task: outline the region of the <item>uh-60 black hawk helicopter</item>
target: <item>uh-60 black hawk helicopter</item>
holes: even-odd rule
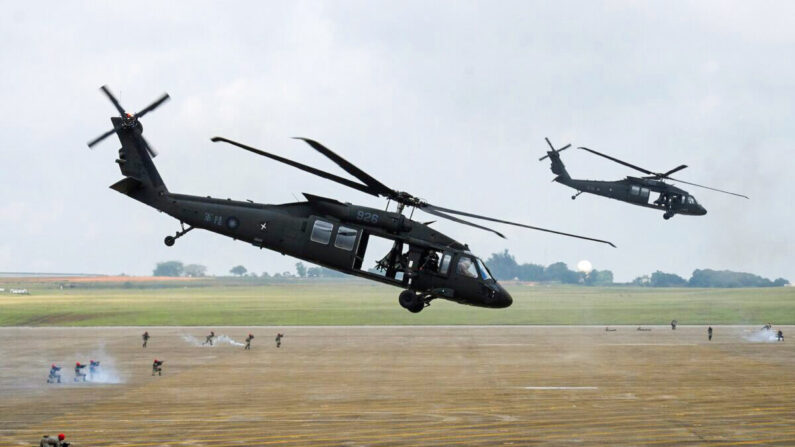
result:
[[[571,196],[572,200],[584,192],[602,196],[626,202],[636,205],[652,208],[664,211],[663,218],[667,220],[677,214],[701,216],[707,213],[706,209],[696,201],[695,197],[686,191],[663,181],[665,179],[741,197],[748,198],[747,196],[672,178],[672,174],[686,168],[688,165],[681,165],[664,173],[656,173],[585,147],[578,148],[647,174],[644,178],[628,176],[623,180],[615,181],[604,181],[575,179],[571,178],[558,154],[572,146],[569,144],[560,149],[555,149],[547,137],[546,141],[550,149],[539,161],[549,158],[551,162],[551,171],[558,176],[553,180],[577,190],[577,194]],[[660,194],[653,202],[649,202],[651,192]]]
[[[170,98],[165,95],[136,114],[128,114],[104,85],[102,90],[122,116],[110,118],[114,128],[87,144],[92,147],[115,132],[121,143],[117,162],[125,178],[110,187],[179,220],[182,229],[164,240],[168,247],[194,228],[200,228],[342,272],[406,289],[399,296],[399,304],[413,313],[419,312],[434,299],[441,298],[464,304],[502,309],[512,304],[512,298],[497,282],[481,260],[469,251],[467,246],[402,213],[406,207],[419,209],[432,215],[503,235],[492,229],[461,219],[453,214],[549,232],[614,245],[609,242],[487,217],[435,206],[408,193],[391,189],[316,141],[301,139],[363,183],[356,182],[220,137],[212,138],[213,142],[225,142],[363,192],[397,202],[397,212],[378,209],[355,205],[305,193],[307,201],[275,205],[172,193],[167,189],[152,160],[156,154],[142,135],[143,129],[139,119]],[[363,264],[369,241],[378,236],[393,246],[376,264],[376,272],[369,271]]]

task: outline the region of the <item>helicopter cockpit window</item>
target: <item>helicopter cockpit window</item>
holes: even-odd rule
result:
[[[474,263],[471,258],[466,256],[459,257],[459,260],[457,266],[457,274],[467,277],[474,278],[478,278],[478,273]]]
[[[691,204],[695,204],[695,199],[691,196],[690,195],[687,199],[687,203],[693,205]]]
[[[357,230],[349,228],[342,226],[340,226],[338,230],[336,238],[334,244],[335,247],[345,250],[349,251],[353,249],[356,240],[357,234]]]
[[[479,259],[477,259],[478,270],[480,271],[481,278],[485,280],[493,279],[490,273],[483,262]]]
[[[333,229],[333,224],[320,220],[315,221],[311,235],[311,241],[322,244],[328,244],[331,238],[331,234]]]
[[[630,193],[633,195],[639,195],[640,191],[640,187],[638,186],[633,186],[635,185],[631,186]]]
[[[443,275],[446,275],[448,271],[450,265],[451,257],[453,257],[449,254],[445,254],[442,259],[439,268],[439,273]]]

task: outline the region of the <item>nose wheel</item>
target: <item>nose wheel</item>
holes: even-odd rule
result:
[[[173,246],[178,238],[182,237],[194,228],[191,226],[185,227],[184,223],[180,222],[181,230],[176,232],[175,236],[166,236],[164,240],[164,244],[169,247]]]
[[[674,213],[670,212],[666,212],[663,214],[663,218],[666,220],[667,220],[674,216]]]
[[[572,196],[571,197],[572,200],[575,200],[581,193],[582,195],[582,191],[579,191],[578,193]]]

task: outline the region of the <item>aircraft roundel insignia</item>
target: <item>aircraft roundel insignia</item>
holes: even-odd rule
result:
[[[239,226],[240,222],[239,221],[236,217],[232,216],[227,219],[226,223],[227,227],[231,229],[235,229]]]

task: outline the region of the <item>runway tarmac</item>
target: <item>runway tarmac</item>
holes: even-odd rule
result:
[[[783,342],[758,341],[757,327],[716,326],[712,342],[707,341],[706,327],[644,326],[651,332],[620,325],[611,333],[601,326],[518,326],[374,327],[308,327],[26,328],[0,328],[0,447],[37,444],[42,434],[66,433],[75,446],[194,446],[287,445],[298,446],[443,445],[559,445],[664,446],[795,445],[795,346],[790,338]],[[107,383],[72,383],[74,361],[86,362],[99,359],[111,378]],[[251,352],[230,343],[199,347],[192,340],[202,340],[211,329],[240,343],[250,331],[255,335]],[[63,365],[61,385],[45,384],[50,363]],[[153,358],[165,360],[162,377],[150,375]],[[151,335],[148,348],[142,350],[140,334],[146,329]],[[286,334],[279,350],[273,340],[278,331]],[[786,338],[793,334],[793,327],[782,327]]]

